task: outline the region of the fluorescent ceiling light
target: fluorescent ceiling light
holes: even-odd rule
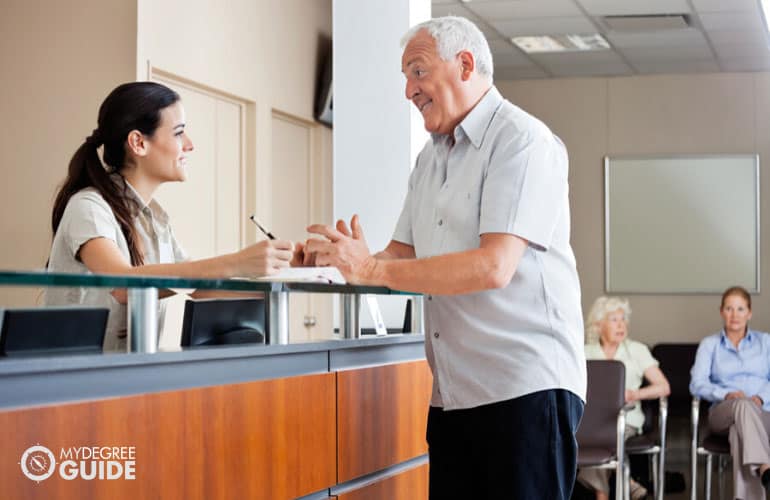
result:
[[[527,53],[564,52],[606,50],[610,48],[609,43],[599,34],[579,34],[575,35],[526,36],[518,37],[514,37],[510,40],[517,46]],[[770,2],[770,0],[762,0]]]

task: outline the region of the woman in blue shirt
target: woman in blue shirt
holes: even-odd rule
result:
[[[724,324],[723,331],[701,340],[691,374],[690,392],[695,396],[714,403],[709,411],[708,424],[712,432],[729,436],[733,466],[734,498],[746,500],[765,499],[765,491],[770,485],[770,368],[770,335],[749,329],[748,322],[751,318],[751,298],[748,292],[740,287],[731,287],[723,293],[720,311]]]

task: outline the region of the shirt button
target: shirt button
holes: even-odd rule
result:
[[[443,225],[443,221],[441,218],[438,222],[438,226],[442,226]]]
[[[433,338],[439,338],[439,332],[434,332],[433,336],[435,337]]]

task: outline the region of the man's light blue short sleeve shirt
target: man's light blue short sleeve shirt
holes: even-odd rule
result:
[[[504,233],[516,235],[530,242],[510,283],[504,288],[462,295],[426,297],[426,353],[434,375],[432,405],[451,409],[470,408],[549,389],[566,389],[585,399],[586,376],[580,291],[575,259],[570,244],[570,217],[568,199],[568,157],[563,143],[544,124],[506,100],[493,86],[456,128],[453,137],[435,134],[422,150],[410,178],[408,195],[392,239],[413,246],[419,258],[479,248],[481,233]]]

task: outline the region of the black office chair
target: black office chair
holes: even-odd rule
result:
[[[612,360],[588,360],[587,365],[587,400],[582,420],[577,432],[578,452],[578,468],[598,468],[615,470],[615,489],[616,499],[628,499],[630,495],[630,474],[625,452],[625,436],[626,414],[629,408],[625,404],[625,367],[621,362]]]

